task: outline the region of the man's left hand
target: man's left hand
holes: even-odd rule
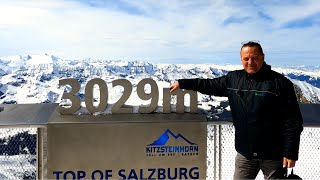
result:
[[[296,165],[295,164],[296,160],[292,160],[285,157],[283,159],[283,167],[292,168]]]

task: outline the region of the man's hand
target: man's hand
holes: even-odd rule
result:
[[[170,92],[173,92],[179,88],[179,84],[180,83],[176,82],[170,85]]]
[[[285,157],[283,159],[283,167],[292,168],[295,166],[295,162],[297,162],[295,160],[291,160]]]

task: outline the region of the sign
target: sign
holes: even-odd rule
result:
[[[207,156],[206,152],[207,130],[206,122],[195,119],[194,121],[175,121],[163,119],[161,123],[154,121],[150,118],[149,122],[142,121],[129,123],[125,122],[95,123],[90,124],[84,123],[52,123],[48,125],[47,130],[47,178],[50,179],[206,179],[206,160]],[[128,122],[130,122],[130,115],[122,114],[128,118]],[[197,117],[205,118],[202,115]],[[139,115],[142,117],[146,115]]]
[[[93,114],[99,112],[103,112],[106,108],[108,104],[108,88],[104,80],[98,78],[89,80],[85,87],[85,104],[88,111]],[[159,97],[159,91],[157,83],[151,78],[147,78],[140,81],[137,85],[137,96],[142,100],[147,101],[151,101],[148,106],[139,106],[139,113],[150,113],[154,112],[158,105]],[[189,90],[177,90],[173,93],[171,93],[169,88],[163,88],[163,113],[171,113],[171,95],[177,95],[176,112],[179,113],[184,113],[184,96],[189,93],[190,96],[190,113],[195,113],[197,110],[197,92]],[[79,110],[81,105],[80,97],[76,96],[80,89],[80,83],[75,79],[70,78],[68,79],[63,79],[59,81],[59,86],[69,85],[71,88],[70,92],[64,92],[62,98],[65,99],[69,99],[72,103],[71,107],[60,107],[59,110],[60,114],[73,114]],[[133,113],[133,107],[124,107],[125,103],[131,95],[133,87],[130,81],[126,79],[118,79],[113,81],[112,82],[112,86],[122,86],[124,89],[123,93],[120,99],[113,105],[111,110],[112,114],[121,113]],[[93,101],[93,89],[95,85],[99,86],[100,92],[100,102],[98,106],[94,106]],[[150,84],[151,88],[151,92],[149,93],[145,92],[145,86]]]

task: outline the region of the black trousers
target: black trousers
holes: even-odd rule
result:
[[[254,159],[250,160],[246,159],[242,154],[237,153],[235,160],[235,164],[234,179],[255,179],[260,170],[262,170],[265,179],[282,179],[283,177],[283,160],[270,160]]]

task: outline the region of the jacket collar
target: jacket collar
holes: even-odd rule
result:
[[[246,71],[247,78],[249,79],[253,79],[258,80],[265,79],[271,71],[271,66],[267,64],[265,63],[267,62],[263,62],[263,64],[259,71],[257,73],[253,74],[248,74]]]

